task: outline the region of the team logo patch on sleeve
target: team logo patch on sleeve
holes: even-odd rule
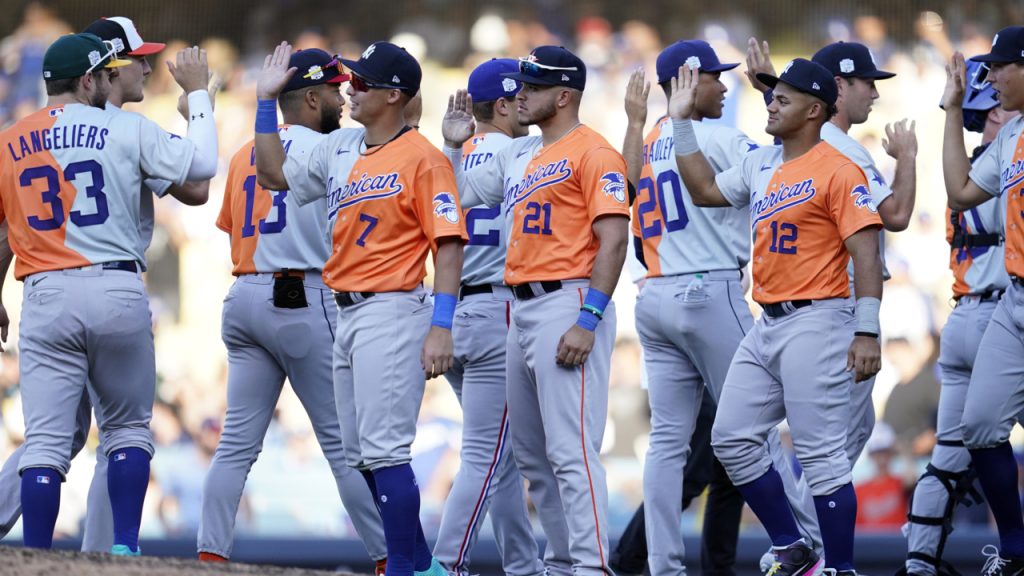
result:
[[[610,172],[603,175],[601,179],[603,186],[602,190],[606,195],[613,196],[615,200],[621,203],[625,203],[626,199],[625,178],[621,173],[615,172]]]
[[[454,197],[451,193],[443,192],[434,196],[433,201],[434,212],[435,216],[442,217],[446,219],[449,223],[454,224],[458,223],[460,218],[456,205]]]
[[[850,194],[853,199],[855,206],[862,208],[867,208],[871,213],[876,213],[877,209],[874,204],[870,192],[866,186],[862,185],[858,185],[852,189]]]

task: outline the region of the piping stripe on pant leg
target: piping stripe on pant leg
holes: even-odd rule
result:
[[[601,536],[598,511],[597,511],[592,479],[587,454],[585,428],[585,361],[581,366],[581,386],[580,419],[581,445],[583,452],[584,465],[586,470],[592,505],[592,509],[594,517],[597,542],[597,546],[602,567],[606,566],[603,550],[601,543]],[[583,305],[584,299],[582,289],[578,289],[579,297],[581,306]]]
[[[506,404],[503,414],[497,443],[488,472],[470,518],[470,522],[464,535],[454,567],[457,573],[463,573],[468,543],[478,524],[483,515],[481,512],[484,501],[488,498],[491,485],[495,474],[501,462],[501,455],[507,439],[508,427],[508,410]]]

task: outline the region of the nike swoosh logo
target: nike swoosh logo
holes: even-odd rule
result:
[[[761,165],[760,171],[764,171],[769,170],[772,168],[770,165],[763,165],[762,167]]]
[[[339,149],[338,151],[337,149],[336,155],[341,155],[349,152],[349,150],[345,149]]]
[[[426,295],[420,295],[419,298],[419,300],[421,304],[424,303]]]
[[[524,150],[517,154],[516,158],[520,158],[521,157],[529,152],[529,150]]]
[[[46,277],[39,277],[41,278],[34,279],[31,283],[31,284],[33,287],[35,286],[42,281],[46,279]]]

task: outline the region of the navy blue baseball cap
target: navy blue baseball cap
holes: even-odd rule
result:
[[[797,90],[816,97],[824,101],[829,106],[835,105],[838,95],[838,88],[834,76],[828,69],[821,65],[802,58],[797,58],[788,63],[778,77],[761,72],[756,75],[757,79],[772,88],[781,82],[793,87]]]
[[[282,93],[323,84],[339,84],[350,79],[339,59],[320,49],[313,48],[295,52],[290,56],[289,67],[298,68],[283,89]]]
[[[994,36],[991,51],[987,54],[976,56],[972,60],[985,63],[1010,63],[1024,61],[1024,26],[1010,26],[1002,30]]]
[[[489,102],[498,100],[499,98],[515,96],[521,88],[521,83],[513,79],[503,76],[507,74],[516,73],[519,69],[517,61],[512,59],[492,59],[477,66],[471,73],[468,80],[468,92],[474,102]]]
[[[702,40],[680,40],[664,49],[657,58],[656,66],[659,84],[666,82],[678,75],[678,69],[685,64],[692,69],[698,69],[702,72],[714,73],[733,69],[737,67],[739,63],[721,63],[714,49],[706,42]]]
[[[895,73],[879,70],[870,51],[865,45],[854,42],[835,42],[822,48],[812,56],[812,61],[825,67],[835,76],[847,78],[886,79],[894,77]]]
[[[586,81],[586,67],[582,60],[564,47],[558,46],[542,46],[533,50],[529,56],[521,57],[518,62],[518,72],[502,74],[503,76],[528,84],[547,86],[564,86],[582,91],[585,87]]]
[[[380,41],[372,44],[364,50],[359,60],[340,59],[342,63],[355,75],[364,80],[370,88],[398,89],[410,95],[415,95],[419,90],[422,77],[422,70],[416,59],[403,48],[389,42]]]

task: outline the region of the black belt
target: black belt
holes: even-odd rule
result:
[[[987,290],[981,293],[974,294],[960,295],[954,297],[954,299],[959,305],[959,303],[963,297],[978,298],[981,302],[996,301],[999,299],[1005,291],[1005,289],[996,289],[994,290]]]
[[[366,300],[373,296],[375,292],[336,292],[334,295],[337,305],[344,307],[351,306]]]
[[[562,289],[562,281],[543,281],[535,283],[522,284],[510,287],[516,299],[521,300],[528,300],[541,295]],[[541,289],[541,294],[535,293],[533,286],[538,284]]]
[[[138,264],[134,261],[113,261],[111,262],[105,262],[100,265],[103,270],[116,270],[137,273],[139,269]]]
[[[1002,235],[997,233],[987,233],[983,234],[965,234],[955,235],[950,243],[952,248],[964,248],[968,249],[978,247],[985,247],[998,246],[1003,244],[1004,240]]]
[[[789,314],[793,312],[797,309],[807,307],[812,305],[813,300],[795,300],[762,305],[764,313],[770,317],[775,318],[781,317]]]
[[[1015,276],[1011,276],[1011,281],[1015,284],[1023,288],[1024,288],[1024,278],[1019,277]]]
[[[482,294],[489,294],[493,293],[493,288],[491,284],[470,285],[464,284],[460,286],[459,296],[459,300],[471,295]]]

